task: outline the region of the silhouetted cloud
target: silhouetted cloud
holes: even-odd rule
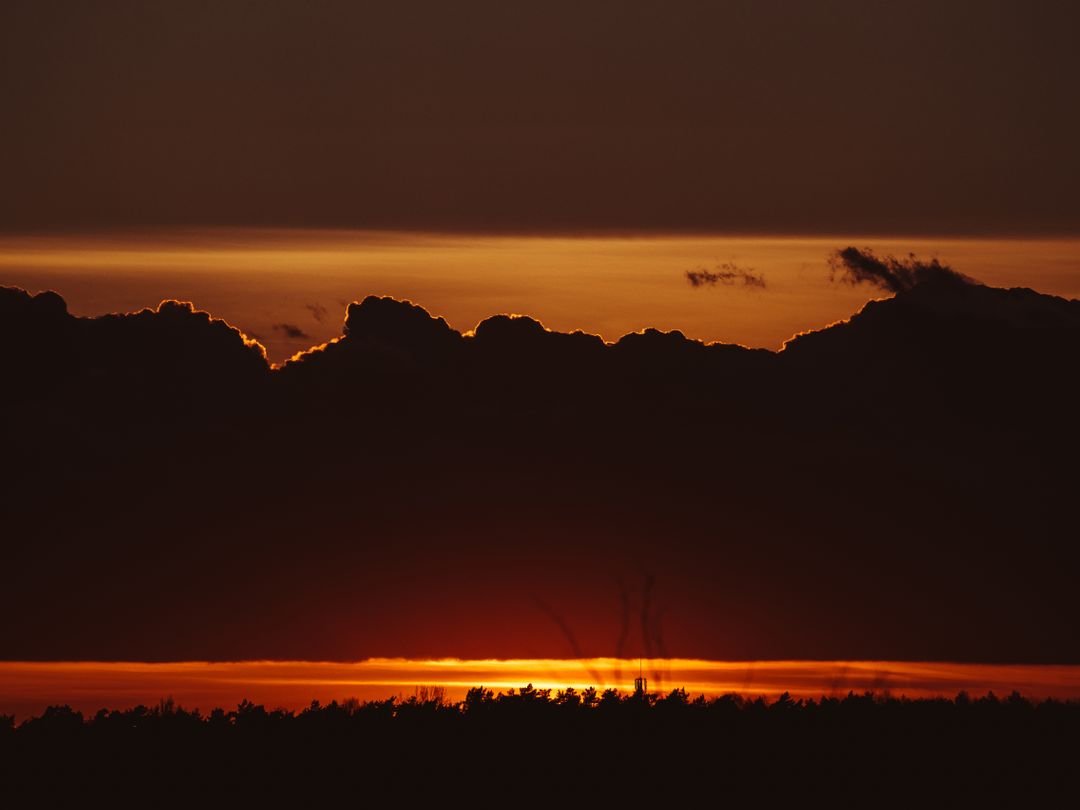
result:
[[[296,325],[284,322],[272,324],[272,329],[283,334],[288,338],[295,339],[309,338],[309,335]]]
[[[714,270],[701,269],[686,271],[686,277],[691,286],[696,287],[721,285],[730,286],[738,284],[746,287],[764,289],[766,285],[764,276],[751,268],[742,268],[731,262],[718,264]]]
[[[317,302],[316,303],[306,304],[305,307],[316,321],[322,323],[327,316],[328,312],[325,306]]]
[[[905,260],[890,256],[879,257],[870,249],[860,249],[849,246],[834,253],[828,260],[833,277],[853,285],[864,283],[871,284],[889,292],[897,293],[909,290],[924,282],[975,284],[976,281],[942,264],[935,258],[927,262],[920,260],[912,253]]]
[[[5,510],[0,567],[17,572],[0,591],[0,648],[11,659],[353,659],[366,656],[533,657],[620,652],[752,660],[766,658],[1076,661],[1080,616],[1073,494],[1080,486],[1075,402],[1080,401],[1080,301],[962,282],[952,270],[924,271],[880,261],[897,295],[869,302],[848,320],[799,336],[779,352],[697,342],[676,331],[643,330],[608,344],[595,335],[558,332],[527,316],[493,315],[465,335],[415,303],[372,295],[348,305],[343,334],[276,369],[269,367],[259,344],[185,301],[96,319],[71,315],[59,295],[0,288],[0,396]],[[856,271],[880,284],[880,267],[848,252]],[[613,600],[611,580],[629,584]]]

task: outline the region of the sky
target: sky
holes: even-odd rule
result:
[[[344,304],[373,292],[414,299],[464,332],[496,312],[527,312],[553,328],[586,330],[610,340],[649,326],[681,330],[692,337],[776,349],[792,335],[844,318],[869,296],[830,284],[821,269],[828,253],[851,244],[940,257],[980,280],[1076,296],[1080,257],[1077,245],[1080,115],[1071,98],[1080,60],[1069,38],[1080,22],[1073,3],[933,2],[623,2],[312,2],[16,2],[0,10],[1,90],[7,124],[0,133],[0,269],[7,284],[60,291],[79,315],[134,310],[174,297],[192,301],[258,337],[276,363],[338,334]],[[727,262],[756,268],[769,279],[767,296],[746,290],[694,290],[679,282],[686,271]]]
[[[12,0],[0,12],[0,90],[7,122],[0,135],[0,228],[10,231],[197,225],[320,227],[475,232],[721,232],[1023,235],[1077,233],[1080,122],[1073,89],[1080,62],[1073,40],[1080,12],[1073,3],[970,0],[892,2],[747,0],[650,2],[646,0],[580,0],[525,4],[492,0],[379,2],[332,0],[105,2]]]
[[[346,304],[372,293],[415,301],[464,333],[493,313],[527,313],[552,329],[596,333],[609,342],[649,327],[681,331],[690,338],[776,350],[796,334],[844,319],[881,291],[843,283],[831,274],[826,260],[835,250],[854,244],[887,253],[937,258],[990,285],[1030,287],[1067,298],[1080,297],[1080,239],[1009,239],[928,237],[655,235],[575,237],[221,228],[55,235],[0,235],[0,270],[6,283],[32,290],[53,289],[63,294],[72,313],[89,316],[151,308],[168,297],[189,300],[263,343],[274,363],[340,335]],[[747,285],[743,280],[693,287],[686,273],[732,266],[754,274],[764,285]]]
[[[1072,580],[1080,281],[1080,121],[1077,5],[1000,0],[563,2],[274,0],[8,1],[0,9],[0,385],[5,464],[0,569],[19,573],[1,592],[0,659],[27,662],[174,662],[662,658],[692,660],[940,661],[1037,666],[1079,664],[1080,606]]]

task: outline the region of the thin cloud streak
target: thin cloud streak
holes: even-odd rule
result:
[[[719,285],[728,286],[740,285],[752,289],[766,289],[766,282],[764,276],[751,268],[742,268],[731,262],[718,264],[714,270],[700,269],[686,272],[686,277],[691,287],[715,286]]]

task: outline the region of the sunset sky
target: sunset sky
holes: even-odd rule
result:
[[[642,328],[679,329],[690,338],[777,349],[791,336],[845,318],[878,292],[833,280],[825,260],[833,250],[851,243],[901,255],[909,251],[943,260],[990,285],[1028,287],[1071,298],[1080,297],[1080,240],[1068,237],[1032,239],[842,236],[656,236],[619,237],[511,236],[246,228],[65,235],[0,236],[0,269],[7,283],[33,290],[60,290],[74,314],[90,315],[137,310],[167,298],[190,300],[262,342],[274,363],[340,334],[346,303],[370,293],[409,298],[464,332],[496,312],[515,312],[535,316],[551,329],[588,331],[611,341]],[[727,264],[755,272],[764,282],[764,288],[737,283],[696,289],[687,283],[686,272]]]
[[[0,691],[5,695],[4,709],[22,719],[60,700],[89,715],[104,706],[138,704],[154,706],[166,695],[190,710],[237,705],[242,699],[295,711],[308,707],[312,701],[383,700],[390,696],[407,699],[438,684],[448,700],[461,700],[467,690],[478,685],[501,692],[531,684],[538,689],[626,688],[627,680],[638,676],[637,663],[610,659],[436,660],[371,659],[356,663],[305,662],[285,661],[146,663],[62,662],[0,663]],[[785,691],[797,697],[841,696],[872,690],[916,698],[950,696],[963,689],[979,695],[991,690],[1003,696],[1014,690],[1033,698],[1080,698],[1080,666],[991,665],[876,661],[718,661],[670,659],[644,662],[642,670],[656,690],[680,686],[692,694],[712,697],[733,693],[772,700]]]
[[[11,580],[0,598],[0,711],[72,692],[67,675],[95,662],[353,662],[371,658],[398,661],[391,676],[313,674],[311,683],[412,687],[438,678],[401,674],[432,659],[528,660],[563,674],[601,664],[609,675],[637,657],[674,661],[689,683],[722,692],[732,661],[817,662],[810,691],[861,661],[885,662],[911,690],[1022,682],[1040,694],[1076,694],[1080,603],[1072,586],[1080,293],[1079,5],[1001,0],[783,2],[779,0],[464,2],[8,0],[0,10],[0,334],[6,462],[0,564]],[[120,701],[161,688],[179,671],[152,670],[152,686],[97,669]],[[911,661],[1032,669],[950,669],[944,680],[902,680]],[[779,690],[803,676],[781,666],[760,687]]]

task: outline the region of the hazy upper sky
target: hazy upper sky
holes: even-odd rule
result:
[[[269,225],[517,232],[636,230],[979,234],[1076,233],[1080,224],[1080,106],[1076,102],[1080,8],[1075,3],[992,0],[827,1],[551,0],[540,2],[409,0],[358,3],[351,0],[97,0],[6,0],[0,8],[0,178],[0,229],[16,230],[185,225]]]

